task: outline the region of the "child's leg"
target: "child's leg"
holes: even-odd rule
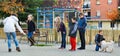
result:
[[[95,51],[99,51],[99,47],[96,43],[96,46]]]
[[[63,47],[66,48],[66,34],[63,34]]]
[[[63,34],[62,32],[62,39],[61,48],[66,48],[66,34]]]
[[[70,39],[71,51],[73,48],[73,47],[72,44],[73,46],[72,38],[71,36]]]
[[[76,50],[76,38],[74,37],[70,37],[71,49],[72,50]]]
[[[76,50],[76,38],[74,36],[73,41],[73,50]]]

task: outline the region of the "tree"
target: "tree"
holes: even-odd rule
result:
[[[112,20],[113,21],[117,19],[118,19],[118,11],[116,10],[111,10],[107,12],[107,18]]]
[[[40,7],[49,7],[53,6],[53,5],[55,1],[56,0],[23,0],[22,3],[24,6],[24,13],[21,14],[20,12],[19,14],[24,15],[19,17],[25,18],[25,21],[28,14],[33,14],[36,21],[37,15],[37,8]],[[24,21],[24,19],[20,19],[23,21]],[[31,2],[32,2],[32,3],[31,4]],[[26,17],[23,17],[24,16]]]
[[[58,1],[54,1],[56,2],[54,6],[52,7],[57,7],[70,8],[75,8],[80,11],[82,9],[83,1],[84,0],[56,0]]]
[[[33,14],[36,20],[37,14],[36,16],[37,12],[36,14],[37,10],[37,7],[52,7],[54,4],[56,0],[0,0],[0,18],[5,17],[9,14],[15,12],[13,13],[17,13],[19,16],[19,20],[21,21],[25,21],[27,17],[28,14]],[[4,17],[3,15],[4,13]]]
[[[11,13],[15,13],[22,12],[24,11],[24,7],[21,3],[22,0],[3,0],[1,1],[0,2],[0,8],[1,10],[0,11],[4,11],[3,12],[11,14]]]
[[[120,11],[116,10],[113,9],[113,10],[108,11],[107,14],[107,18],[112,20],[111,23],[112,27],[113,39],[114,42],[114,33],[113,26],[115,23],[116,22],[118,26],[118,24],[117,20],[119,19],[119,13],[118,12]]]

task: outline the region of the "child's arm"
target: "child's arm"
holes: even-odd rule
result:
[[[100,43],[97,41],[98,37],[98,33],[95,37],[95,43],[98,44]]]
[[[78,23],[76,21],[76,23],[73,30],[72,30],[71,34],[75,33],[77,31]]]

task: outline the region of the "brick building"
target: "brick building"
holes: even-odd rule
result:
[[[88,18],[89,19],[91,20],[88,20],[88,26],[93,26],[93,28],[99,29],[99,28],[103,29],[107,29],[110,28],[110,30],[113,25],[112,23],[111,25],[111,20],[107,18],[107,13],[113,10],[117,10],[118,8],[118,0],[84,0],[83,10],[86,16],[87,14]],[[90,18],[89,17],[90,16]]]
[[[120,10],[120,0],[118,0],[118,7]]]
[[[91,16],[97,16],[99,20],[100,19],[108,19],[106,16],[107,13],[112,10],[117,10],[118,6],[118,0],[91,0]],[[94,19],[93,17],[92,19]]]

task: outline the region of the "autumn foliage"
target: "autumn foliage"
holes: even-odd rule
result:
[[[76,9],[81,10],[83,4],[83,0],[57,0],[55,5],[52,7],[56,7],[69,8],[78,8]]]
[[[118,17],[118,11],[116,10],[110,10],[112,11],[108,11],[107,14],[107,18],[112,20],[116,20]]]
[[[1,9],[0,7],[1,11],[11,14],[12,13],[14,13],[23,12],[24,10],[24,8],[21,2],[19,1],[18,3],[17,0],[2,0],[4,1],[0,2],[0,5]]]

